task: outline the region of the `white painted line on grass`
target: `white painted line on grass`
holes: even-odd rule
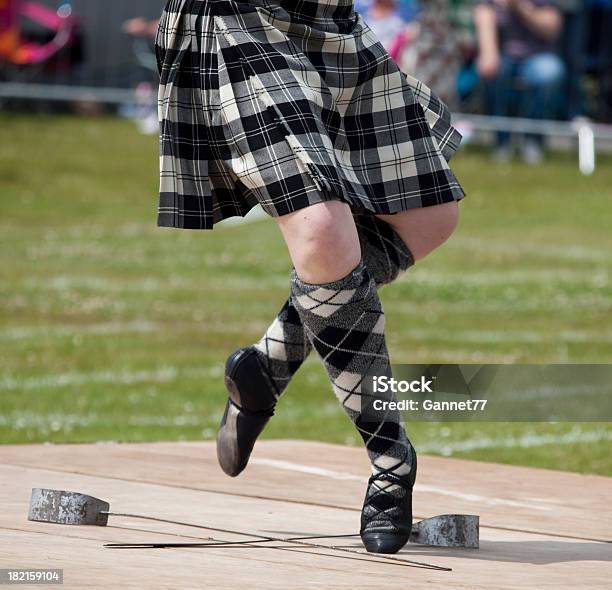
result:
[[[0,391],[50,389],[55,389],[70,386],[96,383],[131,384],[150,381],[157,382],[171,382],[179,378],[208,377],[222,377],[222,367],[196,368],[185,369],[169,366],[154,370],[128,371],[103,371],[93,372],[53,374],[20,379],[20,378],[5,377],[0,380]]]
[[[573,429],[569,432],[558,434],[527,434],[516,437],[510,436],[495,438],[483,438],[443,443],[432,443],[419,445],[418,450],[424,453],[439,453],[445,456],[450,456],[455,453],[486,449],[494,449],[533,448],[548,445],[565,445],[583,443],[591,443],[605,441],[612,441],[612,432],[599,430],[587,431],[580,429]]]
[[[149,333],[157,331],[159,329],[157,325],[149,321],[136,320],[125,322],[113,322],[83,325],[65,325],[67,324],[44,326],[22,326],[10,327],[0,334],[0,340],[18,340],[32,338],[49,336],[56,337],[68,337],[78,335],[114,335],[124,333]]]
[[[612,333],[593,330],[577,330],[554,332],[519,330],[494,331],[488,330],[457,330],[433,328],[423,329],[407,328],[407,335],[415,341],[428,342],[439,340],[461,343],[559,343],[612,343]],[[162,330],[159,325],[149,321],[135,320],[124,322],[114,322],[84,325],[69,325],[65,324],[42,326],[13,326],[0,333],[0,341],[12,341],[43,337],[70,337],[82,335],[102,336],[135,333],[152,333]],[[243,326],[229,327],[224,323],[223,330],[231,330],[236,333],[244,331]],[[262,324],[262,330],[266,327]]]
[[[523,240],[519,243],[500,239],[498,235],[494,241],[487,237],[480,238],[473,236],[458,235],[453,237],[453,247],[468,249],[472,252],[477,251],[492,253],[497,253],[507,256],[509,252],[514,255],[522,254],[534,257],[561,259],[609,263],[610,259],[608,254],[602,249],[591,248],[587,246],[563,245],[544,245],[540,242],[532,242]]]
[[[424,341],[441,340],[454,342],[485,343],[547,343],[570,342],[575,343],[612,342],[612,332],[605,332],[593,330],[563,330],[559,332],[524,330],[462,330],[431,328],[423,329],[407,328],[406,333],[413,338]]]
[[[510,286],[525,283],[538,284],[550,289],[552,285],[559,284],[564,286],[574,283],[583,283],[595,289],[602,289],[610,285],[610,277],[606,268],[598,272],[588,268],[581,270],[555,269],[548,270],[532,269],[513,270],[509,269],[488,269],[486,273],[468,269],[464,272],[460,273],[449,270],[436,270],[423,267],[406,276],[402,281],[425,286],[487,287]]]

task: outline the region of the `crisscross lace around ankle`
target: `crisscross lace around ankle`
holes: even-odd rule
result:
[[[401,465],[405,464],[405,460],[401,460],[386,468],[377,467],[377,472],[373,473],[369,480],[362,513],[362,523],[361,532],[385,531],[398,534],[400,530],[411,526],[412,516],[412,490],[416,479],[417,463],[417,457],[414,448],[410,444],[411,464],[411,469],[409,473],[400,475],[395,472]]]

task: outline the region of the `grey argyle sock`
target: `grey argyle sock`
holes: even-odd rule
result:
[[[301,320],[290,298],[261,339],[255,346],[259,358],[275,385],[277,397],[283,393],[292,378],[312,350],[310,344],[305,336]],[[400,274],[414,264],[413,256],[404,242],[389,224],[372,215],[355,215],[354,217],[359,236],[364,264],[378,288],[395,280]]]
[[[280,312],[259,342],[254,345],[261,363],[265,368],[275,387],[275,396],[280,396],[285,390],[293,376],[303,363],[310,352],[312,347],[305,335],[300,317],[292,302],[290,297],[285,303]]]
[[[384,312],[373,280],[362,262],[350,274],[338,281],[317,285],[304,283],[293,270],[291,281],[293,303],[302,321],[306,335],[323,361],[335,393],[347,414],[357,428],[365,443],[374,471],[389,471],[399,476],[409,473],[412,459],[410,445],[400,421],[399,411],[388,411],[380,417],[373,416],[365,420],[362,415],[362,400],[363,382],[368,374],[392,376],[384,332],[385,324]]]
[[[411,251],[396,231],[387,223],[373,215],[355,215],[354,218],[360,241],[363,261],[369,273],[379,288],[394,281],[403,272],[415,264]]]

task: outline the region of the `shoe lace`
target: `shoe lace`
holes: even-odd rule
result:
[[[414,484],[410,477],[410,473],[406,475],[401,476],[391,471],[397,467],[397,466],[391,468],[379,471],[371,476],[369,480],[369,485],[375,484],[378,482],[388,482],[399,486],[408,491],[412,490]],[[376,486],[380,491],[389,493],[387,490],[393,487],[392,485],[383,487]]]
[[[388,468],[379,470],[370,477],[368,484],[368,494],[366,500],[368,511],[366,519],[369,524],[375,521],[386,521],[394,524],[394,518],[393,511],[398,510],[398,504],[413,490],[414,480],[411,476],[412,471],[406,475],[398,475],[394,471],[402,463],[399,463]],[[391,498],[392,502],[385,501],[377,502],[378,499],[383,496]],[[399,496],[396,492],[398,490],[395,486],[402,488],[405,492]],[[390,485],[381,486],[382,481]],[[387,506],[385,509],[379,506]]]

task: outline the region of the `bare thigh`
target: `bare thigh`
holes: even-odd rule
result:
[[[391,215],[378,215],[378,217],[391,225],[410,249],[415,259],[420,260],[447,241],[457,226],[459,218],[459,209],[457,201],[438,205],[407,210]]]
[[[320,284],[334,281],[343,278],[356,268],[361,259],[361,249],[357,232],[350,207],[345,203],[338,201],[327,201],[309,206],[287,215],[275,218],[287,245],[291,259],[298,275],[303,281],[314,284]]]

